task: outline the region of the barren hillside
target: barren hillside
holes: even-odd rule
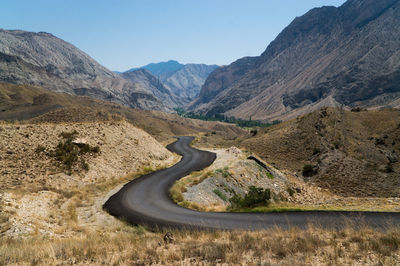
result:
[[[302,173],[306,164],[312,165],[312,169],[308,170],[304,179],[330,191],[345,196],[360,196],[365,197],[370,196],[381,197],[400,196],[400,164],[398,160],[400,153],[400,110],[391,110],[351,112],[337,109],[324,109],[263,130],[254,137],[245,140],[242,144],[248,149],[256,153],[279,169],[288,169],[302,177]]]
[[[200,132],[207,133],[216,132],[220,136],[222,140],[231,140],[247,134],[248,132],[234,125],[226,123],[196,120],[184,118],[174,114],[165,113],[157,111],[148,111],[129,108],[120,105],[83,96],[74,96],[62,93],[53,93],[39,87],[24,85],[16,85],[0,83],[0,120],[22,120],[31,119],[30,121],[36,123],[43,123],[51,122],[55,123],[66,122],[79,122],[102,121],[113,119],[126,119],[135,126],[142,129],[164,143],[172,141],[172,136],[179,135],[197,134]]]
[[[400,11],[400,0],[349,0],[340,7],[326,6],[315,8],[303,15],[295,18],[269,45],[259,57],[240,59],[230,65],[219,68],[210,74],[201,91],[199,97],[190,105],[189,109],[206,115],[223,114],[245,119],[272,120],[287,120],[299,115],[315,111],[323,107],[337,107],[341,106],[356,107],[399,107],[399,88],[398,84],[400,69],[399,61]]]
[[[96,200],[90,199],[95,196],[102,197],[117,186],[133,178],[132,174],[149,171],[172,164],[175,160],[173,155],[147,133],[124,121],[112,122],[25,124],[15,124],[1,123],[0,128],[0,174],[1,188],[0,199],[2,207],[1,232],[10,235],[28,234],[36,230],[43,234],[57,234],[61,232],[73,230],[70,224],[63,227],[71,218],[74,223],[84,223],[86,218],[80,219],[75,209],[79,207],[91,207],[92,213],[102,213],[100,202],[94,207]],[[73,132],[77,132],[70,143],[66,140]],[[76,206],[77,202],[81,202],[82,206]],[[88,152],[83,152],[85,147]]]

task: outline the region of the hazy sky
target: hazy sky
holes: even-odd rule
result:
[[[267,46],[295,17],[303,14],[312,8],[327,5],[339,6],[346,0],[111,0],[0,0],[0,28],[9,29],[20,29],[30,31],[45,31],[73,44],[110,69],[123,71],[133,67],[171,59],[186,63],[228,64],[244,56],[253,56],[261,54]]]

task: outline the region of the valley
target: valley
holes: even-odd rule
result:
[[[54,32],[36,32],[19,29],[0,29],[0,265],[316,265],[397,265],[400,261],[400,21],[400,0],[343,0],[341,5],[316,7],[305,13],[295,12],[295,7],[305,6],[305,2],[294,3],[285,13],[288,19],[274,36],[268,35],[277,24],[265,26],[261,23],[275,12],[271,1],[252,4],[264,6],[257,11],[245,3],[204,4],[208,12],[190,2],[163,6],[157,1],[145,10],[139,0],[111,6],[102,3],[82,17],[68,17],[68,27],[63,30],[61,24],[46,22]],[[261,40],[262,50],[246,44],[251,34]],[[222,62],[221,53],[235,52],[236,59]],[[29,30],[41,28],[26,14],[17,18],[30,20]],[[54,6],[42,7],[37,13],[52,11],[61,19],[64,15],[53,10]],[[101,7],[107,10],[107,20],[97,20]],[[192,25],[190,20],[203,12],[200,24]],[[98,55],[105,48],[112,49],[109,55]],[[53,3],[62,10],[69,8],[64,4]],[[241,39],[230,40],[232,31]],[[218,13],[217,19],[209,13],[211,9]],[[137,49],[143,41],[145,53]],[[196,41],[190,45],[189,39],[193,34]]]

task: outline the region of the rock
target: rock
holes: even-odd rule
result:
[[[173,234],[171,232],[167,232],[164,236],[163,239],[165,244],[169,244],[174,242],[175,240]]]

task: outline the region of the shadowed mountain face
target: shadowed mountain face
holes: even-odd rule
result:
[[[141,109],[147,109],[167,111],[172,111],[171,107],[167,105],[147,88],[140,84],[137,84],[122,78],[118,75],[105,68],[76,47],[48,33],[35,33],[16,30],[17,31],[0,30],[0,81],[17,84],[27,84],[40,86],[49,90],[59,92],[64,92],[76,95],[85,95],[114,102]]]
[[[138,68],[134,68],[122,73],[124,78],[128,74],[136,71],[140,69],[145,69],[160,80],[163,84],[166,87],[179,98],[182,103],[188,103],[192,99],[198,96],[201,88],[210,73],[219,67],[216,65],[194,64],[187,64],[183,65],[176,61],[171,60],[167,62],[154,63]]]
[[[232,116],[265,120],[286,119],[326,106],[360,106],[364,107],[381,106],[399,106],[400,90],[400,0],[350,0],[339,8],[331,7],[316,8],[297,18],[270,44],[261,56],[253,58],[243,58],[227,66],[219,68],[211,73],[201,90],[199,97],[189,105],[189,109],[205,114],[212,115],[220,112]]]

